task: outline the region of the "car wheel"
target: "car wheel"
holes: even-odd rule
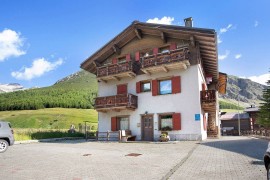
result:
[[[8,148],[9,145],[7,141],[2,139],[0,139],[0,153],[1,153],[5,152]]]
[[[267,180],[270,180],[270,164],[268,164],[267,169]]]

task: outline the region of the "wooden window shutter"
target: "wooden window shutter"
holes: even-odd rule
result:
[[[206,86],[205,83],[202,83],[202,91],[205,91],[206,90]]]
[[[136,93],[141,93],[141,82],[140,81],[136,83]]]
[[[122,85],[117,85],[117,95],[122,94],[127,94],[127,84],[120,84]]]
[[[117,60],[118,62],[117,58],[113,58],[112,61],[113,64],[117,64]]]
[[[181,114],[179,113],[174,113],[173,116],[173,130],[181,130]]]
[[[176,76],[172,77],[172,93],[174,94],[182,92],[181,91],[181,77],[179,76]]]
[[[154,48],[153,50],[153,54],[157,54],[159,50],[159,48]]]
[[[130,54],[126,54],[126,60],[128,63],[131,59],[131,58]]]
[[[152,96],[157,96],[158,94],[158,80],[152,80]]]
[[[117,117],[111,117],[111,131],[117,131]]]
[[[140,61],[140,52],[139,51],[135,53],[135,59],[136,61]]]
[[[171,43],[170,46],[170,50],[175,50],[177,47],[176,43]]]

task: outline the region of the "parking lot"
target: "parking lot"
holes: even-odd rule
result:
[[[266,140],[254,139],[243,137],[226,137],[219,140],[209,140],[201,142],[189,141],[165,143],[129,143],[107,142],[85,142],[84,140],[53,142],[54,143],[39,143],[15,145],[11,147],[4,153],[0,155],[0,167],[1,179],[12,179],[16,180],[21,179],[68,179],[72,180],[89,179],[266,179],[266,171],[263,164],[263,155],[266,149],[268,143]]]

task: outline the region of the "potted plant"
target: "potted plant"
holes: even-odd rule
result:
[[[168,142],[170,139],[169,134],[168,136],[168,132],[161,132],[160,138],[160,142]]]

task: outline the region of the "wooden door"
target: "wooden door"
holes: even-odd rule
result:
[[[147,141],[153,141],[153,115],[144,115],[146,116],[142,116],[142,140]]]

